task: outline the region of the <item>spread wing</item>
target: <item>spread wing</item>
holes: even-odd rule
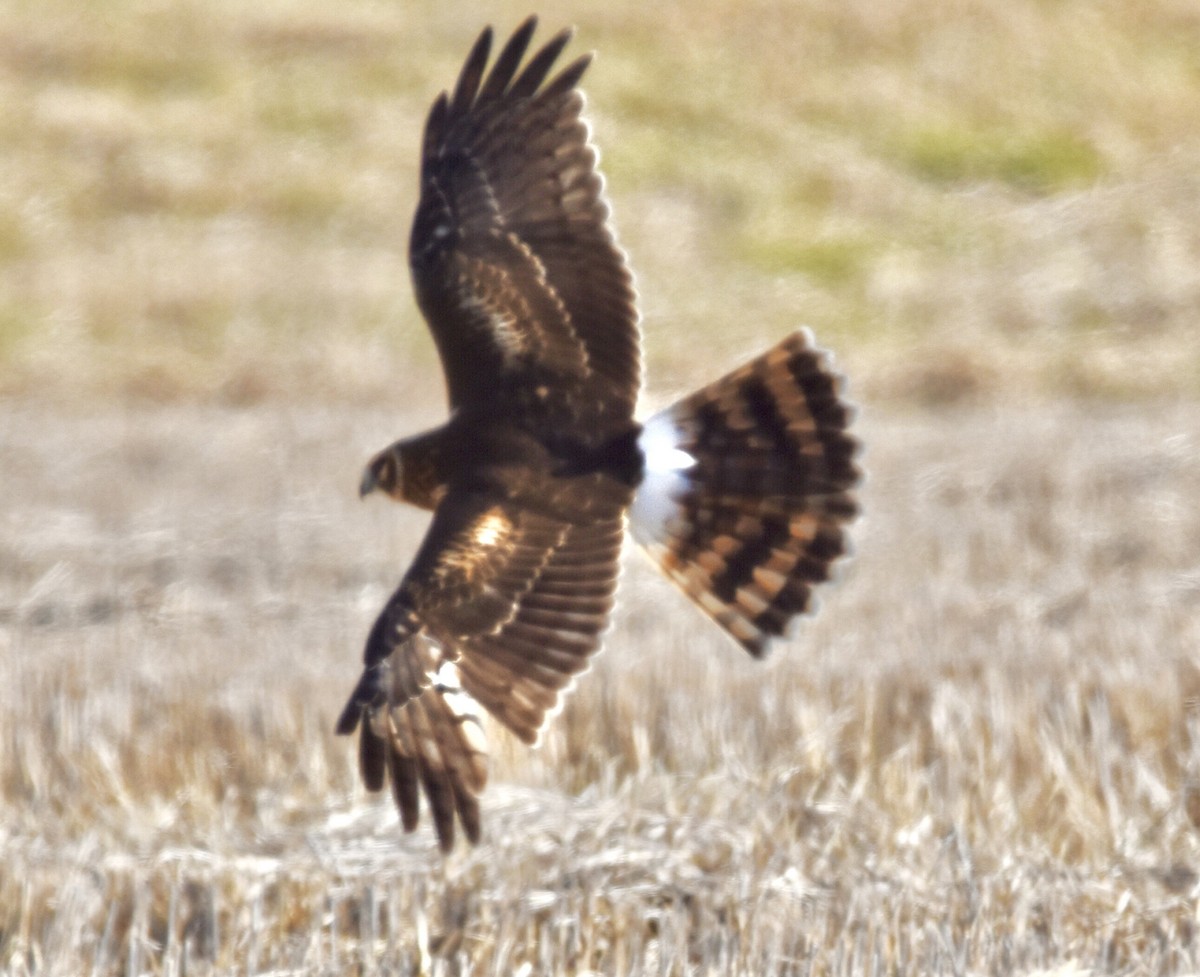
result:
[[[409,258],[417,297],[440,352],[452,407],[477,406],[603,435],[631,419],[640,383],[640,349],[633,281],[606,221],[609,214],[577,84],[591,58],[584,55],[545,81],[571,33],[559,33],[518,70],[537,24],[532,16],[513,35],[486,74],[492,39],[491,29],[484,30],[464,65],[453,94],[441,93],[427,119],[421,163],[421,194],[412,229]]]
[[[487,782],[486,747],[480,724],[481,705],[528,743],[532,741],[570,683],[598,648],[613,604],[624,525],[623,507],[615,507],[609,516],[582,526],[561,522],[480,494],[450,493],[438,509],[414,563],[372,629],[366,646],[364,674],[339,720],[338,733],[351,733],[360,725],[360,769],[367,789],[379,790],[388,778],[406,830],[417,825],[421,790],[426,795],[442,849],[453,847],[456,818],[472,842],[479,837],[478,797]]]

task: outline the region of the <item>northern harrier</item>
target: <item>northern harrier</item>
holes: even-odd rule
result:
[[[534,742],[566,690],[598,650],[612,610],[626,520],[650,557],[703,611],[755,657],[801,612],[846,546],[846,527],[856,514],[856,442],[847,432],[852,413],[840,395],[840,380],[807,331],[796,332],[758,358],[639,424],[633,419],[640,382],[640,339],[632,278],[608,224],[608,212],[577,84],[590,61],[586,55],[548,77],[571,32],[559,33],[520,68],[537,21],[530,17],[511,37],[488,72],[491,28],[475,42],[454,89],[435,100],[425,127],[418,204],[411,234],[410,263],[417,298],[441,355],[452,413],[443,427],[392,444],[369,462],[360,486],[433,511],[432,522],[411,566],[369,633],[363,674],[336,726],[341,735],[360,730],[360,770],[367,789],[380,790],[388,778],[406,831],[416,827],[423,790],[443,849],[453,846],[456,817],[472,843],[480,837],[479,797],[488,775],[480,705],[527,744]]]

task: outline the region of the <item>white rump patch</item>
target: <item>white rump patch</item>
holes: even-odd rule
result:
[[[657,413],[645,423],[638,444],[645,457],[645,474],[636,494],[630,513],[633,536],[644,546],[667,538],[670,526],[680,511],[679,499],[686,493],[688,482],[686,472],[696,464],[695,458],[678,446],[684,441],[684,436],[670,410]]]

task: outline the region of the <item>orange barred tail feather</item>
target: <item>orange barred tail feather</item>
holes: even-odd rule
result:
[[[673,582],[752,655],[762,656],[770,639],[784,634],[791,618],[813,608],[812,588],[829,578],[833,563],[848,550],[847,526],[859,512],[854,490],[861,477],[855,459],[859,443],[848,431],[854,412],[842,396],[842,379],[804,329],[738,369],[655,415],[646,423],[640,442],[646,458],[646,472],[630,513],[633,536]]]

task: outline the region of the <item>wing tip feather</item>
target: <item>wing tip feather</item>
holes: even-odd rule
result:
[[[427,134],[443,135],[447,119],[457,119],[488,103],[507,98],[530,98],[540,93],[542,97],[554,97],[572,91],[594,57],[590,52],[575,59],[544,87],[545,79],[564,49],[576,34],[573,26],[562,28],[521,67],[538,24],[537,14],[531,14],[516,28],[488,69],[495,34],[491,25],[486,26],[476,40],[464,62],[452,94],[443,92],[435,102],[427,123]]]
[[[574,90],[594,59],[594,52],[588,52],[578,57],[559,72],[543,90],[543,97],[552,98],[564,95]]]
[[[459,75],[450,105],[452,114],[457,115],[466,113],[474,102],[490,55],[493,39],[493,29],[489,24],[481,32],[471,49]]]

